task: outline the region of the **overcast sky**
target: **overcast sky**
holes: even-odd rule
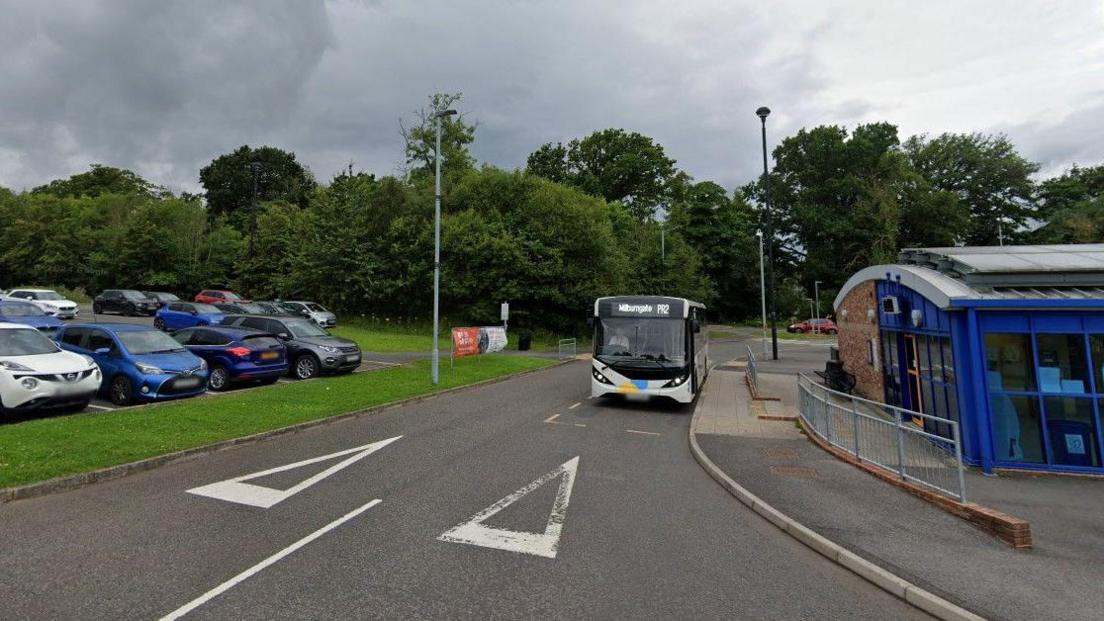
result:
[[[770,106],[769,143],[805,127],[887,120],[899,125],[902,138],[915,133],[1003,132],[1047,173],[1104,161],[1104,4],[1098,0],[1031,2],[946,0],[823,2],[516,0],[483,1],[427,0],[332,1],[121,0],[1,1],[0,6],[0,185],[20,190],[81,171],[93,162],[128,168],[174,190],[198,191],[198,168],[242,144],[276,146],[292,151],[323,181],[348,164],[378,174],[394,173],[403,159],[397,119],[409,116],[435,91],[464,92],[461,111],[480,124],[473,149],[477,160],[506,168],[523,167],[528,154],[545,141],[565,141],[609,126],[652,135],[696,180],[714,179],[730,189],[755,177],[760,166],[757,106]]]

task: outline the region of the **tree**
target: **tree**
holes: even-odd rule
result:
[[[274,147],[264,146],[254,149],[245,145],[230,153],[219,156],[200,171],[200,181],[205,190],[208,211],[212,219],[223,216],[242,231],[253,231],[260,203],[279,201],[305,208],[310,194],[315,185],[312,174],[296,160],[295,154]]]
[[[1104,165],[1093,167],[1079,167],[1075,165],[1068,172],[1040,183],[1037,197],[1040,202],[1040,214],[1046,222],[1028,237],[1034,243],[1056,244],[1063,243],[1100,243],[1104,238]]]
[[[657,206],[669,200],[672,181],[677,173],[674,160],[666,157],[663,147],[643,134],[612,128],[595,132],[585,138],[573,140],[567,145],[547,143],[528,156],[527,171],[557,182],[566,183],[609,202],[620,202],[626,205],[633,216],[642,221],[654,217]]]
[[[435,170],[436,140],[436,113],[448,110],[462,99],[462,93],[437,93],[429,97],[429,106],[415,111],[415,119],[409,126],[400,119],[400,132],[405,144],[405,163],[410,173],[420,175],[433,174]],[[441,118],[441,140],[442,174],[450,176],[473,167],[474,159],[470,154],[468,148],[473,141],[477,125],[466,123],[462,114]]]
[[[1035,212],[1031,175],[1038,171],[1039,165],[1020,156],[1010,141],[1004,135],[962,134],[945,133],[930,140],[925,136],[915,136],[906,141],[903,148],[912,166],[930,183],[933,189],[954,194],[969,210],[971,220],[962,240],[971,245],[996,245],[1003,239],[1013,239]]]
[[[1057,177],[1051,178],[1039,184],[1037,195],[1040,206],[1040,215],[1045,216],[1068,209],[1082,202],[1098,197],[1104,196],[1104,165],[1092,167],[1081,167],[1074,165],[1070,170]]]
[[[66,179],[59,179],[33,189],[32,194],[50,194],[60,197],[77,197],[84,196],[95,197],[105,194],[140,195],[151,197],[164,198],[171,196],[170,192],[163,187],[152,184],[132,171],[98,164],[92,164],[89,171],[73,175]]]

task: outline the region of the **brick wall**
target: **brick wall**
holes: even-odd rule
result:
[[[845,369],[856,377],[855,393],[866,398],[878,401],[884,401],[883,377],[881,369],[879,333],[875,280],[870,280],[862,283],[853,289],[842,301],[836,312],[839,331],[838,337],[840,357]],[[875,311],[873,321],[867,318],[869,309]],[[871,340],[873,344],[873,364],[871,363],[870,348]]]

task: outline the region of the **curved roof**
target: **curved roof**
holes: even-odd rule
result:
[[[833,303],[833,308],[838,308],[846,296],[861,283],[870,280],[896,280],[900,276],[900,283],[922,295],[942,310],[950,307],[953,300],[960,298],[977,298],[978,292],[960,281],[932,269],[910,265],[883,264],[868,267],[852,275],[841,288]]]

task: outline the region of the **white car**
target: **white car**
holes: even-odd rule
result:
[[[0,413],[27,411],[42,409],[70,409],[77,411],[85,409],[101,384],[101,371],[91,357],[63,350],[40,331],[22,324],[0,323]]]
[[[77,303],[66,299],[55,291],[47,289],[13,289],[2,297],[6,299],[11,299],[29,302],[37,306],[47,314],[62,319],[73,319],[80,313]]]
[[[320,326],[326,328],[335,327],[337,323],[336,315],[315,302],[307,301],[283,301],[279,303],[292,314],[308,317]]]

